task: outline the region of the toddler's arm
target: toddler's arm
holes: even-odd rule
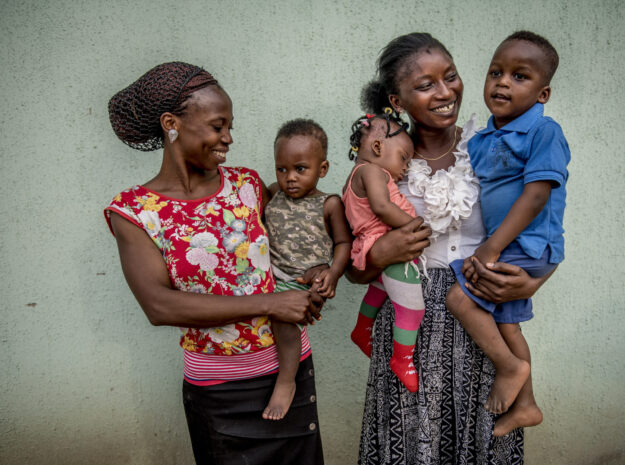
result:
[[[339,197],[335,196],[329,196],[324,203],[324,219],[334,245],[332,265],[328,268],[321,270],[313,282],[314,287],[318,281],[318,292],[322,297],[329,298],[334,297],[338,280],[343,274],[350,260],[351,243],[352,239],[351,232],[345,216],[343,203]]]
[[[404,211],[390,200],[390,195],[387,186],[388,180],[388,175],[378,167],[372,164],[367,164],[358,170],[356,174],[360,174],[360,178],[366,195],[369,201],[372,210],[381,221],[393,228],[398,228],[408,223],[414,219],[413,217]]]
[[[510,244],[536,217],[543,209],[550,195],[552,184],[550,181],[537,181],[525,184],[523,192],[515,202],[501,224],[493,234],[475,251],[474,255],[484,264],[493,263],[497,261],[502,250]],[[476,278],[473,267],[469,266],[465,275],[469,279]]]

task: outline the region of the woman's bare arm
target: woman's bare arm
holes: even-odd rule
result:
[[[172,288],[166,265],[160,252],[144,231],[120,216],[113,213],[111,217],[112,228],[116,238],[123,271],[130,288],[152,325],[164,325],[190,327],[214,327],[236,322],[255,316],[264,315],[291,323],[312,321],[311,314],[318,314],[323,301],[317,294],[304,291],[289,291],[277,294],[259,294],[247,296],[220,296],[185,292]]]

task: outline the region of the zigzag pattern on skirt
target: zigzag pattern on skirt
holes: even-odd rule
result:
[[[494,379],[494,370],[491,362],[479,349],[445,307],[445,295],[456,279],[450,269],[430,269],[423,285],[426,308],[425,316],[422,322],[415,355],[415,365],[419,370],[420,390],[413,394],[408,392],[390,370],[388,365],[392,348],[392,331],[394,312],[388,300],[378,314],[376,323],[360,445],[359,465],[523,465],[523,429],[516,430],[501,438],[493,438],[492,433],[494,417],[482,408]]]

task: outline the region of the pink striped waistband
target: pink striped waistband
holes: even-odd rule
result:
[[[184,350],[184,377],[187,382],[196,385],[204,386],[218,384],[229,381],[254,378],[278,372],[279,365],[276,346],[273,345],[264,349],[249,353],[228,356],[220,355],[212,355]],[[311,355],[311,348],[306,329],[304,328],[301,334],[302,349],[300,361]]]

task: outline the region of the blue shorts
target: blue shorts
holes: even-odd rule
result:
[[[460,259],[452,262],[450,265],[455,274],[459,284],[464,293],[482,308],[492,314],[496,323],[518,323],[530,320],[533,316],[531,299],[518,300],[497,304],[491,302],[477,297],[471,293],[465,285],[467,281],[461,271],[464,260]],[[532,277],[541,277],[552,271],[557,265],[548,262],[549,256],[549,250],[547,247],[540,259],[535,259],[528,256],[516,241],[510,244],[507,248],[503,250],[498,261],[518,266],[522,268]]]

